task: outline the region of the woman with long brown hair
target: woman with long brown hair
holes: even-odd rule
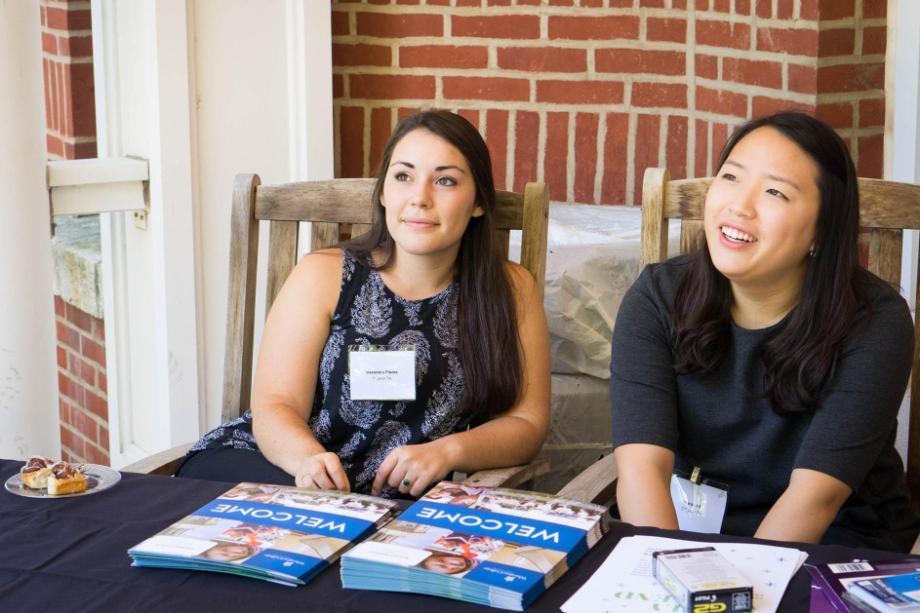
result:
[[[697,252],[647,267],[622,301],[612,341],[611,380],[614,454],[619,468],[617,500],[621,518],[632,523],[676,529],[680,516],[724,533],[773,539],[909,550],[918,532],[918,521],[910,512],[901,459],[894,447],[897,414],[911,367],[913,328],[908,307],[897,291],[858,265],[859,198],[856,173],[844,141],[825,123],[801,113],[788,112],[750,121],[738,129],[726,145],[704,208],[705,243]],[[716,491],[671,475],[674,469],[727,485],[727,506]]]
[[[292,482],[307,487],[417,496],[453,470],[469,471],[526,463],[539,452],[549,424],[549,356],[547,327],[536,282],[524,268],[503,259],[495,227],[495,192],[488,149],[476,129],[458,114],[429,110],[407,118],[399,123],[385,149],[374,193],[377,214],[371,232],[338,248],[322,250],[303,257],[284,285],[266,321],[253,388],[251,413],[208,434],[194,447],[178,475],[234,481]]]

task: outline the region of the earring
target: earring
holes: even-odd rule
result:
[[[814,245],[812,245],[808,253],[809,258],[810,257],[814,257],[816,255],[817,251],[817,247]]]

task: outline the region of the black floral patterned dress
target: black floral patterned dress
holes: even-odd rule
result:
[[[460,407],[464,389],[464,376],[457,349],[457,284],[453,283],[435,296],[421,300],[405,300],[389,290],[376,270],[345,253],[340,294],[320,363],[319,375],[309,425],[319,442],[339,456],[355,492],[368,492],[382,460],[397,446],[426,442],[468,428],[471,416]],[[387,346],[392,349],[414,347],[416,352],[416,401],[350,400],[348,364],[348,346],[365,346]],[[259,451],[252,433],[252,414],[248,410],[244,415],[209,432],[191,448],[190,453],[223,447]]]

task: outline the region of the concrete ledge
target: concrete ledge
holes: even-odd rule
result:
[[[68,303],[97,318],[103,318],[103,306],[99,218],[97,214],[83,216],[55,216],[55,235],[52,240],[54,268],[55,293]]]

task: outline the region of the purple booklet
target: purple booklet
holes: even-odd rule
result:
[[[877,561],[855,560],[848,562],[813,565],[805,565],[812,578],[811,601],[811,611],[822,613],[847,613],[860,610],[845,598],[847,587],[855,581],[920,572],[920,557],[906,557],[900,559]]]

